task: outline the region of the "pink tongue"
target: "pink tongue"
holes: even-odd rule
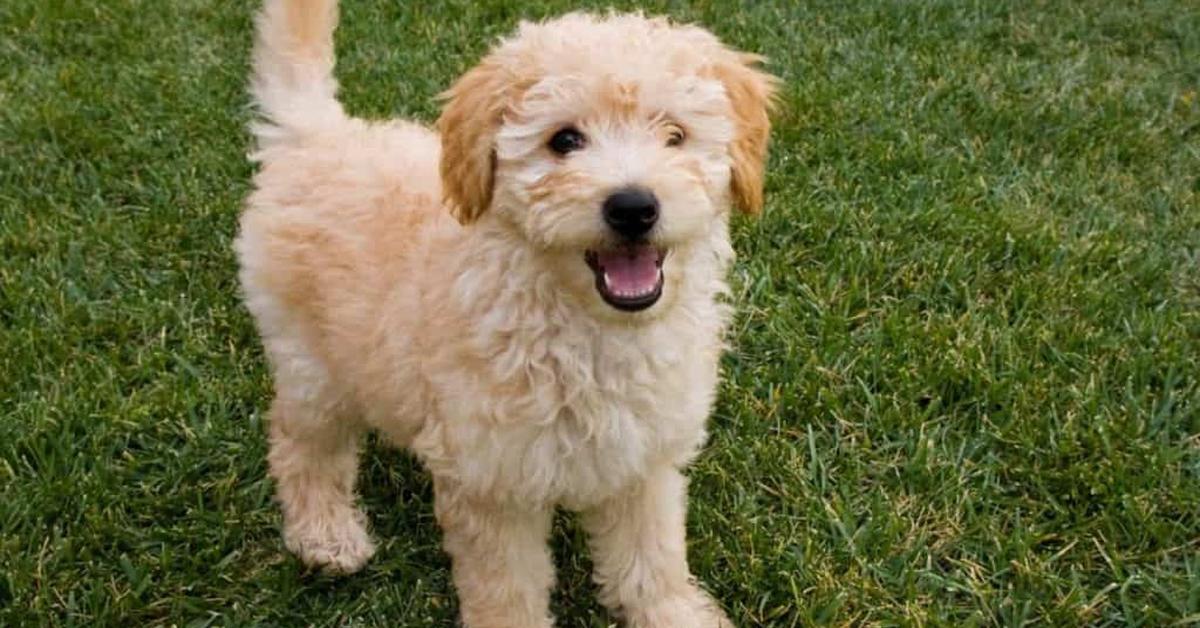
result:
[[[658,253],[653,247],[641,247],[632,250],[597,253],[597,261],[604,271],[606,286],[610,292],[619,296],[647,294],[654,291],[658,282]]]

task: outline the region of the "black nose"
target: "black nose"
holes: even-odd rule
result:
[[[659,201],[651,191],[640,187],[627,187],[612,193],[605,201],[603,207],[604,219],[611,228],[625,237],[634,238],[642,236],[654,226],[658,218]]]

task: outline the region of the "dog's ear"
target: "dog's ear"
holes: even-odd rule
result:
[[[763,182],[770,129],[770,114],[774,107],[774,98],[779,80],[758,67],[763,60],[761,56],[724,49],[712,69],[713,75],[723,83],[730,102],[734,119],[735,133],[730,148],[732,163],[731,193],[734,204],[745,213],[754,214],[761,212],[763,205]]]
[[[452,215],[462,224],[473,222],[490,204],[492,195],[495,163],[495,136],[501,123],[504,112],[509,103],[511,79],[499,64],[487,59],[467,72],[448,90],[442,94],[446,104],[437,122],[442,144],[440,172],[446,202]]]

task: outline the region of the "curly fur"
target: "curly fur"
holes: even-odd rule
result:
[[[359,435],[372,428],[419,457],[435,479],[435,509],[450,556],[464,624],[471,628],[551,626],[547,600],[554,576],[545,541],[554,507],[578,510],[590,538],[602,600],[634,627],[713,627],[729,622],[688,573],[684,533],[686,482],[680,471],[703,445],[729,313],[721,298],[732,254],[727,227],[730,207],[759,212],[773,78],[754,68],[757,57],[729,50],[703,29],[635,15],[570,14],[545,23],[526,23],[451,87],[436,131],[411,122],[370,123],[347,116],[335,98],[332,33],[337,21],[335,0],[268,0],[258,20],[252,92],[265,120],[256,124],[258,171],[236,241],[246,302],[258,325],[274,377],[269,463],[283,511],[285,543],[306,563],[339,573],[358,570],[374,551],[354,494]],[[665,249],[663,298],[643,312],[618,312],[599,298],[582,252],[612,240],[598,210],[607,193],[633,182],[653,190],[663,205],[653,241]],[[565,159],[546,150],[547,137],[566,123],[587,133],[588,147]],[[663,142],[668,123],[687,129],[683,146]]]

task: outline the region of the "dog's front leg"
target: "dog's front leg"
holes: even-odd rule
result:
[[[553,514],[550,508],[521,509],[461,497],[435,482],[436,513],[444,535],[444,547],[451,557],[453,578],[458,594],[463,624],[467,628],[552,628],[553,621],[549,613],[549,593],[554,581],[553,563],[546,543]]]
[[[284,523],[283,532],[286,546],[306,564],[337,574],[353,573],[361,568],[374,552],[374,546],[367,531],[364,514],[355,506],[354,484],[357,473],[359,426],[321,403],[298,403],[280,394],[273,403],[270,413],[270,448],[268,457],[270,473],[276,480],[277,497],[282,507]]]
[[[676,468],[665,465],[654,470],[635,487],[583,513],[583,523],[589,534],[595,569],[595,579],[601,589],[601,602],[624,617],[631,628],[731,628],[731,624],[717,604],[694,583],[687,566],[685,536],[686,480]]]

